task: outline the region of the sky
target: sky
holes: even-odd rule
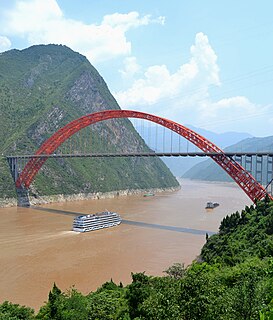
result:
[[[273,1],[269,0],[195,0],[191,1],[179,0],[56,0],[0,0],[0,52],[12,49],[23,49],[35,44],[63,44],[86,56],[104,78],[110,90],[122,108],[143,111],[167,118],[185,125],[189,124],[219,133],[228,131],[247,132],[255,136],[268,136],[273,134]]]

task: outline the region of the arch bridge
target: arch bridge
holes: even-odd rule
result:
[[[83,116],[69,123],[60,129],[44,142],[36,152],[30,159],[18,177],[15,182],[17,190],[28,190],[38,172],[48,158],[54,156],[55,150],[74,134],[86,127],[96,123],[110,119],[123,118],[134,118],[147,120],[167,128],[181,136],[196,146],[202,151],[202,155],[208,156],[218,164],[239,186],[248,196],[253,201],[263,199],[267,194],[266,189],[239,163],[213,143],[204,137],[192,130],[180,124],[165,118],[142,112],[130,110],[106,110]],[[136,154],[131,156],[138,156]],[[271,199],[273,196],[269,195]]]

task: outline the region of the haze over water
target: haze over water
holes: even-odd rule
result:
[[[0,209],[0,252],[1,256],[0,273],[0,303],[5,300],[30,306],[37,310],[48,297],[48,293],[54,282],[63,290],[69,289],[73,285],[84,294],[94,291],[102,284],[112,278],[118,284],[121,280],[125,285],[131,281],[131,272],[145,272],[150,275],[162,275],[162,271],[166,269],[175,262],[182,262],[188,264],[197,257],[205,240],[205,232],[217,232],[219,224],[224,216],[242,208],[252,203],[237,185],[230,183],[210,183],[195,181],[183,180],[181,191],[160,193],[153,197],[133,196],[110,199],[90,200],[45,205],[39,208],[6,208]],[[125,221],[120,226],[92,232],[80,234],[71,231],[74,216],[63,212],[90,213],[106,210],[118,212]],[[207,201],[219,202],[220,206],[210,212],[204,209]]]

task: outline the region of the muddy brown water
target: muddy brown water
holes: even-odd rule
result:
[[[109,199],[79,201],[46,205],[36,208],[0,208],[0,303],[6,300],[38,309],[48,299],[48,293],[54,281],[63,291],[74,286],[84,294],[93,291],[106,281],[113,279],[117,284],[121,281],[127,285],[131,279],[131,272],[145,272],[150,275],[163,275],[162,271],[175,262],[191,263],[198,255],[202,246],[205,242],[205,232],[217,232],[220,221],[225,215],[244,208],[251,203],[245,194],[235,185],[231,183],[210,183],[186,180],[181,180],[182,187],[180,191],[160,193],[150,197],[136,196],[120,197]],[[125,221],[120,226],[82,234],[71,231],[74,216],[65,212],[87,213],[104,211],[105,209],[118,212]],[[205,210],[206,201],[220,202],[220,206],[212,210]]]

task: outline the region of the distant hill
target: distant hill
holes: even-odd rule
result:
[[[35,152],[42,142],[60,128],[69,122],[81,116],[98,111],[110,109],[119,109],[117,102],[111,94],[104,80],[86,58],[65,46],[57,45],[38,45],[22,50],[11,50],[0,54],[0,154],[7,155],[20,152],[27,154]],[[177,186],[178,182],[160,159],[127,159],[122,158],[101,160],[87,159],[70,159],[48,160],[39,173],[31,188],[32,194],[37,195],[68,194],[98,192],[127,189],[160,188]],[[136,151],[149,150],[128,119],[120,119],[115,122],[111,121],[102,122],[86,129],[94,144],[102,137],[107,141],[108,147],[112,150]],[[6,161],[1,157],[0,166],[0,198],[15,197],[14,185]],[[77,144],[73,151],[77,151]]]
[[[182,177],[199,180],[216,181],[231,181],[231,178],[227,175],[225,171],[223,170],[210,159],[208,159],[196,165],[187,171]],[[270,137],[256,138],[258,137],[248,138],[228,147],[224,149],[227,152],[252,152],[250,151],[256,152],[263,151],[267,152],[268,151],[273,152],[273,136],[268,136]]]
[[[220,148],[224,148],[234,143],[236,143],[244,139],[252,137],[250,134],[246,133],[235,132],[217,133],[200,128],[195,127],[190,125],[184,125],[194,131],[200,134],[214,143]],[[188,157],[184,158],[180,157],[171,157],[169,158],[165,157],[161,158],[170,169],[175,176],[180,177],[186,172],[193,167],[199,163],[203,162],[205,160],[202,158],[194,157]],[[151,149],[159,151],[165,151],[169,152],[171,143],[171,137],[170,133],[165,132],[165,143],[163,147],[163,139],[159,138],[155,141],[156,140],[149,137],[157,135],[156,134],[156,128],[152,126],[144,130],[139,130],[139,132],[146,142]],[[178,142],[178,135],[173,134],[172,141],[173,149],[174,153],[178,151],[180,145],[180,151],[184,152],[189,151],[200,151],[197,147],[187,142],[187,140],[182,138]],[[159,131],[157,133],[159,136]],[[162,138],[162,131],[161,136]]]

